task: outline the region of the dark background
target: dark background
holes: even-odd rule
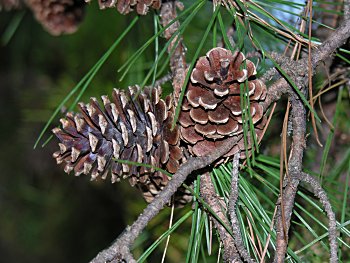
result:
[[[40,144],[34,151],[33,146],[41,130],[55,108],[66,95],[103,54],[124,29],[133,17],[126,18],[118,14],[115,10],[99,11],[96,3],[87,7],[85,20],[76,34],[57,37],[51,36],[38,24],[29,10],[22,11],[0,12],[0,32],[2,39],[0,50],[0,188],[0,253],[2,262],[86,262],[104,248],[132,221],[145,205],[140,195],[125,182],[115,185],[103,181],[91,182],[87,176],[79,178],[64,173],[61,167],[57,166],[51,154],[58,149],[56,139],[51,140],[43,149]],[[117,82],[117,67],[128,55],[129,50],[140,45],[140,32],[149,32],[141,24],[130,33],[133,37],[126,38],[97,75],[82,100],[86,100],[92,95],[110,94],[113,87],[126,84],[136,76],[129,77],[122,83]],[[13,27],[14,21],[23,17],[12,38],[5,44],[5,33]],[[51,128],[60,124],[56,118]]]

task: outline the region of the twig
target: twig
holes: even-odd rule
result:
[[[350,36],[350,19],[343,22],[329,37],[329,38],[320,45],[312,52],[312,56],[311,63],[314,74],[317,66],[323,61],[331,57],[335,50],[344,44]],[[268,90],[267,96],[265,101],[262,105],[265,112],[270,105],[270,104],[280,99],[283,95],[288,93],[290,90],[288,82],[284,78],[280,78],[271,85]],[[281,68],[286,69],[286,73],[292,72],[291,78],[297,71],[300,74],[303,70],[305,73],[305,68],[307,68],[307,58],[297,62],[292,60],[289,65],[285,65]],[[302,83],[307,83],[307,74],[301,78],[303,79]],[[278,53],[271,53],[271,56],[276,59],[273,55]],[[293,79],[297,83],[301,81],[297,81]]]
[[[306,183],[311,186],[311,188],[315,196],[320,199],[320,201],[324,208],[328,217],[329,221],[329,226],[328,233],[329,231],[330,253],[330,263],[334,263],[338,262],[337,249],[338,249],[337,234],[336,218],[334,213],[330,202],[325,191],[317,179],[310,175],[305,173],[302,173],[298,175],[298,179],[301,181]]]
[[[121,234],[115,242],[108,248],[100,252],[91,262],[92,263],[119,262],[117,261],[125,260],[129,263],[136,262],[130,253],[130,249],[135,240],[147,225],[150,220],[156,216],[165,205],[170,201],[172,196],[182,184],[190,173],[197,170],[201,169],[209,165],[226,153],[234,146],[241,137],[232,137],[227,142],[227,143],[218,148],[210,155],[203,157],[189,158],[189,160],[181,166],[177,172],[172,177],[172,178],[164,189],[160,193],[144,210],[139,216],[137,220]]]
[[[155,81],[154,86],[157,87],[155,86],[160,86],[169,81],[172,80],[173,77],[171,73],[169,73],[165,75],[159,79]]]
[[[173,76],[173,90],[174,101],[176,105],[182,88],[186,75],[186,67],[185,50],[182,39],[182,36],[178,35],[179,36],[175,36],[168,47],[168,52],[170,56],[170,66]],[[177,17],[176,7],[183,8],[182,3],[175,1],[170,1],[162,4],[161,10],[160,12],[161,22],[164,27],[166,26]],[[176,21],[169,27],[165,30],[164,35],[168,41],[173,35],[178,33],[180,25],[179,21]]]
[[[289,229],[291,216],[293,210],[295,197],[299,183],[299,176],[302,171],[302,162],[305,145],[306,116],[305,107],[296,94],[290,90],[286,91],[288,83],[280,79],[277,86],[276,84],[268,95],[268,101],[272,102],[277,99],[285,93],[289,94],[292,107],[291,113],[292,115],[293,141],[289,166],[289,171],[290,177],[288,183],[283,191],[286,227],[287,227],[287,234]],[[314,70],[319,64],[321,62],[330,57],[335,51],[338,48],[346,42],[350,35],[350,19],[342,23],[319,48],[312,53],[311,65]],[[284,262],[288,241],[288,235],[286,240],[283,233],[283,227],[280,203],[279,202],[276,220],[276,224],[275,226],[277,235],[276,246],[276,252],[274,262]],[[303,63],[306,69],[307,63],[307,58],[298,62],[300,67]],[[303,88],[299,84],[301,83],[300,78],[296,79],[292,76],[293,79],[297,84],[299,88]],[[304,85],[308,80],[308,76],[306,75],[303,80]],[[281,88],[284,92],[276,90],[277,88]]]
[[[327,40],[322,43],[312,54],[312,65],[314,69],[319,65],[321,61],[324,61],[334,54],[333,53],[341,46],[346,43],[346,42],[350,36],[350,19],[346,19],[348,20],[344,20],[342,24],[334,31],[330,35],[327,39]]]
[[[236,205],[238,198],[238,186],[239,164],[239,160],[240,152],[234,155],[232,163],[233,165],[232,171],[231,186],[231,191],[229,199],[228,209],[230,217],[233,234],[237,250],[240,255],[244,260],[246,262],[250,262],[248,263],[254,262],[254,260],[250,258],[250,256],[244,245],[242,238],[239,224],[236,213]]]
[[[349,20],[350,18],[350,0],[344,0],[344,18],[345,20]]]
[[[224,224],[228,226],[229,224],[225,211],[223,211],[223,208],[219,201],[213,184],[210,177],[209,173],[204,173],[200,179],[200,193],[206,203],[210,206],[213,211],[220,219]],[[220,239],[223,245],[223,258],[224,262],[242,262],[240,255],[237,250],[234,239],[221,223],[215,219],[214,221],[215,226],[219,233]]]
[[[205,167],[210,164],[230,150],[237,142],[237,138],[231,138],[227,143],[217,149],[214,153],[208,156],[197,158],[190,158],[187,163],[183,164],[166,187],[143,212],[133,224],[125,230],[115,242],[109,248],[99,253],[91,263],[114,262],[125,260],[129,263],[136,262],[130,252],[130,248],[135,240],[153,217],[157,215],[164,205],[170,201],[171,197],[181,185],[190,173],[194,171]],[[274,83],[269,89],[267,98],[263,106],[265,111],[271,103],[277,100],[284,94],[288,93],[292,104],[292,115],[293,137],[292,151],[289,166],[290,179],[283,192],[284,199],[286,224],[288,233],[295,197],[301,174],[302,161],[305,144],[305,136],[306,116],[305,107],[291,88],[286,80],[282,78]],[[313,70],[323,61],[328,58],[335,52],[337,48],[344,44],[350,35],[350,19],[347,19],[331,34],[329,38],[312,53],[312,58],[311,63]],[[173,84],[176,95],[180,92],[183,82],[186,70],[186,64],[184,60],[184,49],[180,40],[171,59],[171,67],[174,75]],[[276,218],[277,248],[275,258],[275,262],[284,262],[285,253],[288,244],[283,235],[283,226],[281,220],[281,209],[278,209]],[[175,5],[172,1],[162,4],[162,13],[167,14],[172,14],[172,16],[165,17],[162,17],[163,24],[167,21],[171,21],[176,15]],[[293,80],[300,89],[307,83],[307,73],[306,75],[292,76]],[[307,64],[307,60],[303,59],[292,66],[290,70],[298,73],[302,73],[298,69],[306,68]],[[179,24],[175,22],[164,35],[171,34],[177,31]],[[324,203],[331,222],[333,220],[328,208],[327,203]],[[332,250],[336,245],[332,237],[331,244]],[[336,260],[336,255],[332,252],[331,260]],[[177,38],[174,38],[171,45],[175,45]],[[237,252],[233,256],[230,260],[235,259]],[[318,188],[317,194],[321,193]],[[320,202],[325,202],[323,198]]]
[[[274,262],[284,262],[284,259],[288,242],[288,231],[289,231],[291,215],[293,210],[295,197],[299,183],[297,175],[301,173],[303,153],[305,145],[306,114],[304,104],[299,100],[294,98],[291,102],[292,107],[291,111],[292,117],[293,137],[293,141],[291,155],[288,167],[289,173],[288,183],[283,192],[284,218],[282,217],[281,200],[280,198],[277,205],[278,211],[277,209],[276,224],[275,226],[276,230],[276,252]],[[286,235],[283,233],[286,232]]]

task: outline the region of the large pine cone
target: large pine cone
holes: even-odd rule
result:
[[[170,95],[164,100],[160,98],[161,88],[146,88],[142,91],[136,86],[126,91],[114,90],[111,102],[107,96],[102,96],[104,107],[100,106],[96,99],[92,97],[89,104],[79,103],[81,113],[68,113],[65,119],[60,119],[63,129],[57,128],[52,130],[59,140],[60,151],[53,153],[58,163],[65,163],[65,172],[69,173],[74,170],[75,175],[86,174],[91,174],[92,181],[98,177],[105,179],[108,174],[112,174],[112,182],[116,182],[123,178],[129,178],[130,184],[139,188],[143,193],[144,198],[149,202],[158,194],[169,181],[168,176],[159,171],[155,171],[154,167],[161,168],[171,173],[175,173],[181,163],[185,161],[182,149],[179,145],[179,131],[177,127],[171,130],[174,114],[174,107]],[[146,164],[153,167],[147,167],[117,162],[111,158]],[[191,197],[182,193],[177,198],[177,203],[186,203]]]
[[[161,0],[98,0],[100,8],[102,9],[109,8],[114,8],[116,7],[118,11],[122,14],[127,14],[135,9],[138,14],[142,15],[146,15],[148,12],[150,8],[155,9],[159,9],[161,5]],[[90,2],[92,0],[85,0],[86,2]]]
[[[74,33],[77,29],[84,16],[84,10],[85,4],[84,0],[26,0],[27,5],[31,8],[36,18],[50,34],[54,35],[67,34]]]
[[[263,115],[263,107],[258,103],[266,98],[266,86],[259,80],[255,78],[256,70],[254,63],[250,61],[240,52],[231,53],[231,51],[221,48],[214,48],[207,53],[206,56],[199,58],[197,63],[191,74],[191,80],[188,85],[179,120],[181,126],[180,133],[183,140],[190,144],[189,150],[193,155],[200,156],[204,156],[215,150],[215,148],[224,143],[226,139],[232,136],[237,136],[243,133],[242,118],[242,110],[240,100],[240,85],[246,83],[249,89],[250,111],[257,136],[260,137],[264,125],[266,121]],[[244,138],[224,156],[227,157],[232,156],[240,150],[244,149]],[[241,158],[245,157],[244,151],[241,151]]]

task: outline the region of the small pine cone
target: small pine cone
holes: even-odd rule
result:
[[[181,126],[180,130],[181,138],[186,142],[190,144],[189,151],[196,156],[203,156],[209,154],[217,147],[225,143],[226,139],[232,136],[237,136],[243,133],[242,120],[242,111],[240,103],[240,84],[247,83],[249,91],[250,111],[256,134],[260,138],[266,120],[263,114],[263,107],[258,103],[266,98],[266,87],[263,82],[255,78],[256,70],[254,63],[250,61],[240,52],[235,52],[233,55],[231,51],[221,48],[213,48],[203,57],[199,58],[191,74],[191,78],[184,100],[179,120]],[[230,157],[239,151],[244,149],[244,138],[223,157]],[[245,157],[244,151],[241,151],[241,158]]]
[[[20,0],[0,0],[0,11],[4,9],[6,11],[8,11],[14,9],[19,9],[22,5],[22,1]]]
[[[161,0],[98,0],[100,8],[103,9],[108,8],[112,8],[116,7],[118,11],[122,14],[127,14],[135,9],[137,13],[141,15],[145,15],[149,12],[149,8],[155,9],[159,9],[161,5]],[[92,0],[85,0],[86,2],[90,2]]]
[[[36,18],[50,34],[54,35],[67,34],[74,33],[77,29],[84,16],[84,12],[85,4],[84,0],[26,0],[27,5],[31,8]]]
[[[89,104],[79,103],[80,113],[68,113],[65,119],[60,119],[63,129],[57,128],[53,129],[53,133],[58,137],[60,150],[52,154],[58,163],[65,163],[65,172],[69,173],[74,170],[75,175],[86,174],[91,174],[92,181],[100,176],[103,180],[111,172],[113,184],[123,178],[128,178],[131,185],[139,188],[143,193],[145,199],[149,202],[166,186],[170,178],[166,175],[159,171],[155,171],[154,167],[161,168],[171,173],[175,173],[178,169],[180,164],[185,161],[182,149],[179,145],[179,131],[177,127],[171,130],[174,114],[174,107],[170,95],[164,100],[160,98],[161,88],[146,88],[141,92],[139,87],[135,86],[126,91],[114,90],[111,101],[107,96],[102,96],[103,104],[102,108],[96,99],[92,97]],[[111,158],[151,165],[152,167],[132,165],[115,161]]]

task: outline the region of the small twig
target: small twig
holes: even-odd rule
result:
[[[285,94],[289,92],[289,85],[287,81],[283,78],[281,78],[276,81],[269,87],[265,101],[260,104],[263,106],[264,112],[269,108],[271,104],[278,100]]]
[[[246,262],[254,262],[254,260],[250,258],[250,256],[244,245],[242,238],[238,220],[236,213],[236,205],[238,198],[238,185],[239,177],[238,179],[239,173],[239,160],[240,152],[239,152],[234,155],[232,163],[233,165],[232,171],[231,176],[232,174],[231,185],[231,191],[229,199],[228,209],[230,217],[233,234],[237,250],[240,255],[244,260]]]
[[[100,252],[90,263],[96,263],[115,262],[125,260],[129,263],[136,262],[130,253],[130,249],[135,240],[147,225],[151,219],[155,217],[160,211],[171,199],[173,195],[186,179],[188,175],[197,170],[206,167],[228,152],[242,137],[232,137],[226,143],[219,147],[210,155],[202,157],[189,158],[187,162],[180,166],[179,170],[172,176],[172,178],[164,189],[160,193],[144,210],[139,216],[137,220],[121,234],[115,242],[108,248]]]
[[[187,163],[183,164],[166,187],[143,212],[133,224],[125,230],[115,242],[108,248],[97,255],[91,262],[95,263],[110,262],[125,260],[129,263],[136,262],[130,252],[130,248],[135,240],[153,217],[157,215],[164,205],[170,201],[171,197],[181,185],[190,173],[194,171],[205,167],[210,164],[230,150],[237,142],[237,138],[231,138],[227,143],[220,147],[212,154],[206,157],[194,158],[190,158]],[[292,105],[293,141],[292,151],[289,166],[290,180],[283,191],[287,232],[288,233],[292,211],[294,206],[294,202],[300,178],[301,174],[302,161],[305,144],[305,136],[306,116],[305,107],[291,88],[285,79],[280,78],[269,88],[267,97],[263,105],[265,111],[273,102],[280,98],[283,94],[289,94]],[[329,37],[325,42],[312,52],[312,58],[311,63],[313,70],[323,61],[327,59],[335,52],[337,48],[344,44],[350,36],[350,19],[346,19]],[[171,68],[174,75],[173,84],[175,91],[175,97],[181,90],[186,70],[186,64],[184,58],[184,50],[181,39],[180,39],[172,57],[171,64]],[[283,234],[283,226],[281,220],[281,210],[278,209],[276,220],[277,244],[275,262],[284,262],[287,244]],[[166,17],[162,17],[163,24],[167,24],[176,17],[176,13],[175,4],[171,1],[163,4],[161,12],[166,13],[166,7],[172,16],[168,16],[169,21]],[[288,66],[290,71],[300,73],[300,69],[307,67],[307,60],[304,59]],[[307,81],[307,74],[304,76],[292,76],[293,81],[295,81],[300,89]],[[177,30],[180,24],[174,23],[165,33],[167,40],[167,34],[174,34]],[[328,206],[324,199],[322,199],[331,222],[334,222]],[[332,236],[331,245],[332,251],[336,245]],[[336,257],[331,250],[331,259],[333,263]],[[176,43],[178,39],[174,38],[169,48]],[[334,235],[333,226],[330,226],[330,235]],[[323,196],[318,188],[319,199]],[[235,259],[238,254],[236,253],[230,260]]]
[[[173,77],[171,73],[169,73],[159,79],[155,81],[154,86],[157,87],[155,86],[160,86],[169,81],[172,80]]]
[[[168,47],[168,52],[170,56],[170,66],[173,76],[173,90],[174,101],[176,105],[186,76],[186,68],[187,70],[185,55],[185,48],[183,44],[183,40],[181,35],[177,35],[179,36],[174,37]],[[176,7],[183,8],[182,3],[175,1],[171,1],[163,3],[160,12],[161,22],[164,27],[173,21],[177,16]],[[176,21],[169,27],[165,30],[164,35],[168,41],[173,35],[178,33],[180,26],[179,21]]]
[[[329,231],[330,252],[330,263],[334,263],[338,262],[338,256],[337,254],[338,248],[337,233],[336,218],[334,213],[330,202],[325,191],[317,179],[310,175],[305,173],[302,173],[298,175],[298,179],[302,182],[304,182],[311,186],[311,189],[315,196],[320,199],[321,204],[322,204],[327,215],[329,220],[329,226],[328,233]]]
[[[200,179],[200,193],[204,200],[210,207],[217,216],[225,225],[229,225],[228,219],[224,210],[223,212],[223,208],[219,201],[212,181],[209,173],[204,173]],[[223,245],[223,258],[224,262],[242,262],[240,255],[237,250],[234,239],[221,223],[218,220],[214,219],[214,224],[219,234],[220,239]]]
[[[329,58],[336,50],[338,48],[344,44],[350,36],[350,19],[343,22],[329,37],[329,38],[316,48],[312,53],[311,65],[314,73],[317,66],[323,61]],[[288,83],[284,78],[280,78],[271,85],[270,84],[265,102],[262,105],[265,112],[270,105],[270,104],[280,99],[282,95],[289,93],[291,90]],[[291,61],[288,65],[284,64],[282,69],[287,69],[286,71],[287,73],[292,72],[292,76],[295,72],[303,73],[302,72],[307,66],[307,58],[299,61]],[[307,73],[303,78],[303,84],[307,83],[308,79]],[[274,57],[273,55],[278,53],[271,53],[271,55],[276,61],[278,64],[278,57]],[[296,82],[301,82],[296,80],[292,79]],[[280,59],[282,57],[279,55]]]
[[[296,176],[301,173],[302,165],[303,153],[305,145],[306,116],[305,105],[299,100],[294,98],[290,100],[292,107],[291,111],[293,132],[293,141],[289,164],[288,166],[289,174],[288,183],[282,194],[283,194],[284,218],[282,217],[281,200],[280,198],[277,205],[278,209],[276,219],[276,252],[274,262],[284,262],[285,255],[288,243],[288,233],[290,225],[290,221],[295,201],[295,196],[298,188],[299,182]]]
[[[302,171],[302,163],[305,144],[306,116],[305,107],[296,94],[290,90],[287,92],[291,101],[292,107],[291,115],[292,113],[293,142],[289,164],[289,170],[290,178],[283,192],[284,199],[285,217],[287,232],[289,231],[291,215],[294,207],[295,197],[299,183],[299,176]],[[348,20],[343,22],[330,36],[326,41],[318,47],[319,48],[312,53],[311,65],[313,70],[323,61],[333,54],[337,48],[344,44],[350,35],[350,20]],[[276,224],[275,226],[277,235],[276,244],[276,252],[274,262],[284,262],[285,255],[288,243],[285,239],[283,232],[282,216],[280,204],[279,203],[276,219]],[[283,92],[276,90],[275,91],[276,85],[272,91],[272,97],[268,99],[271,102],[283,95]],[[289,88],[284,85],[289,83],[278,80],[280,88],[287,89]],[[298,61],[300,67],[303,63],[306,69],[307,67],[307,59]],[[308,79],[307,73],[303,80],[304,86]],[[301,83],[300,79],[296,79],[292,79],[299,84]]]
[[[350,0],[344,0],[344,18],[345,20],[349,20],[350,18]]]

